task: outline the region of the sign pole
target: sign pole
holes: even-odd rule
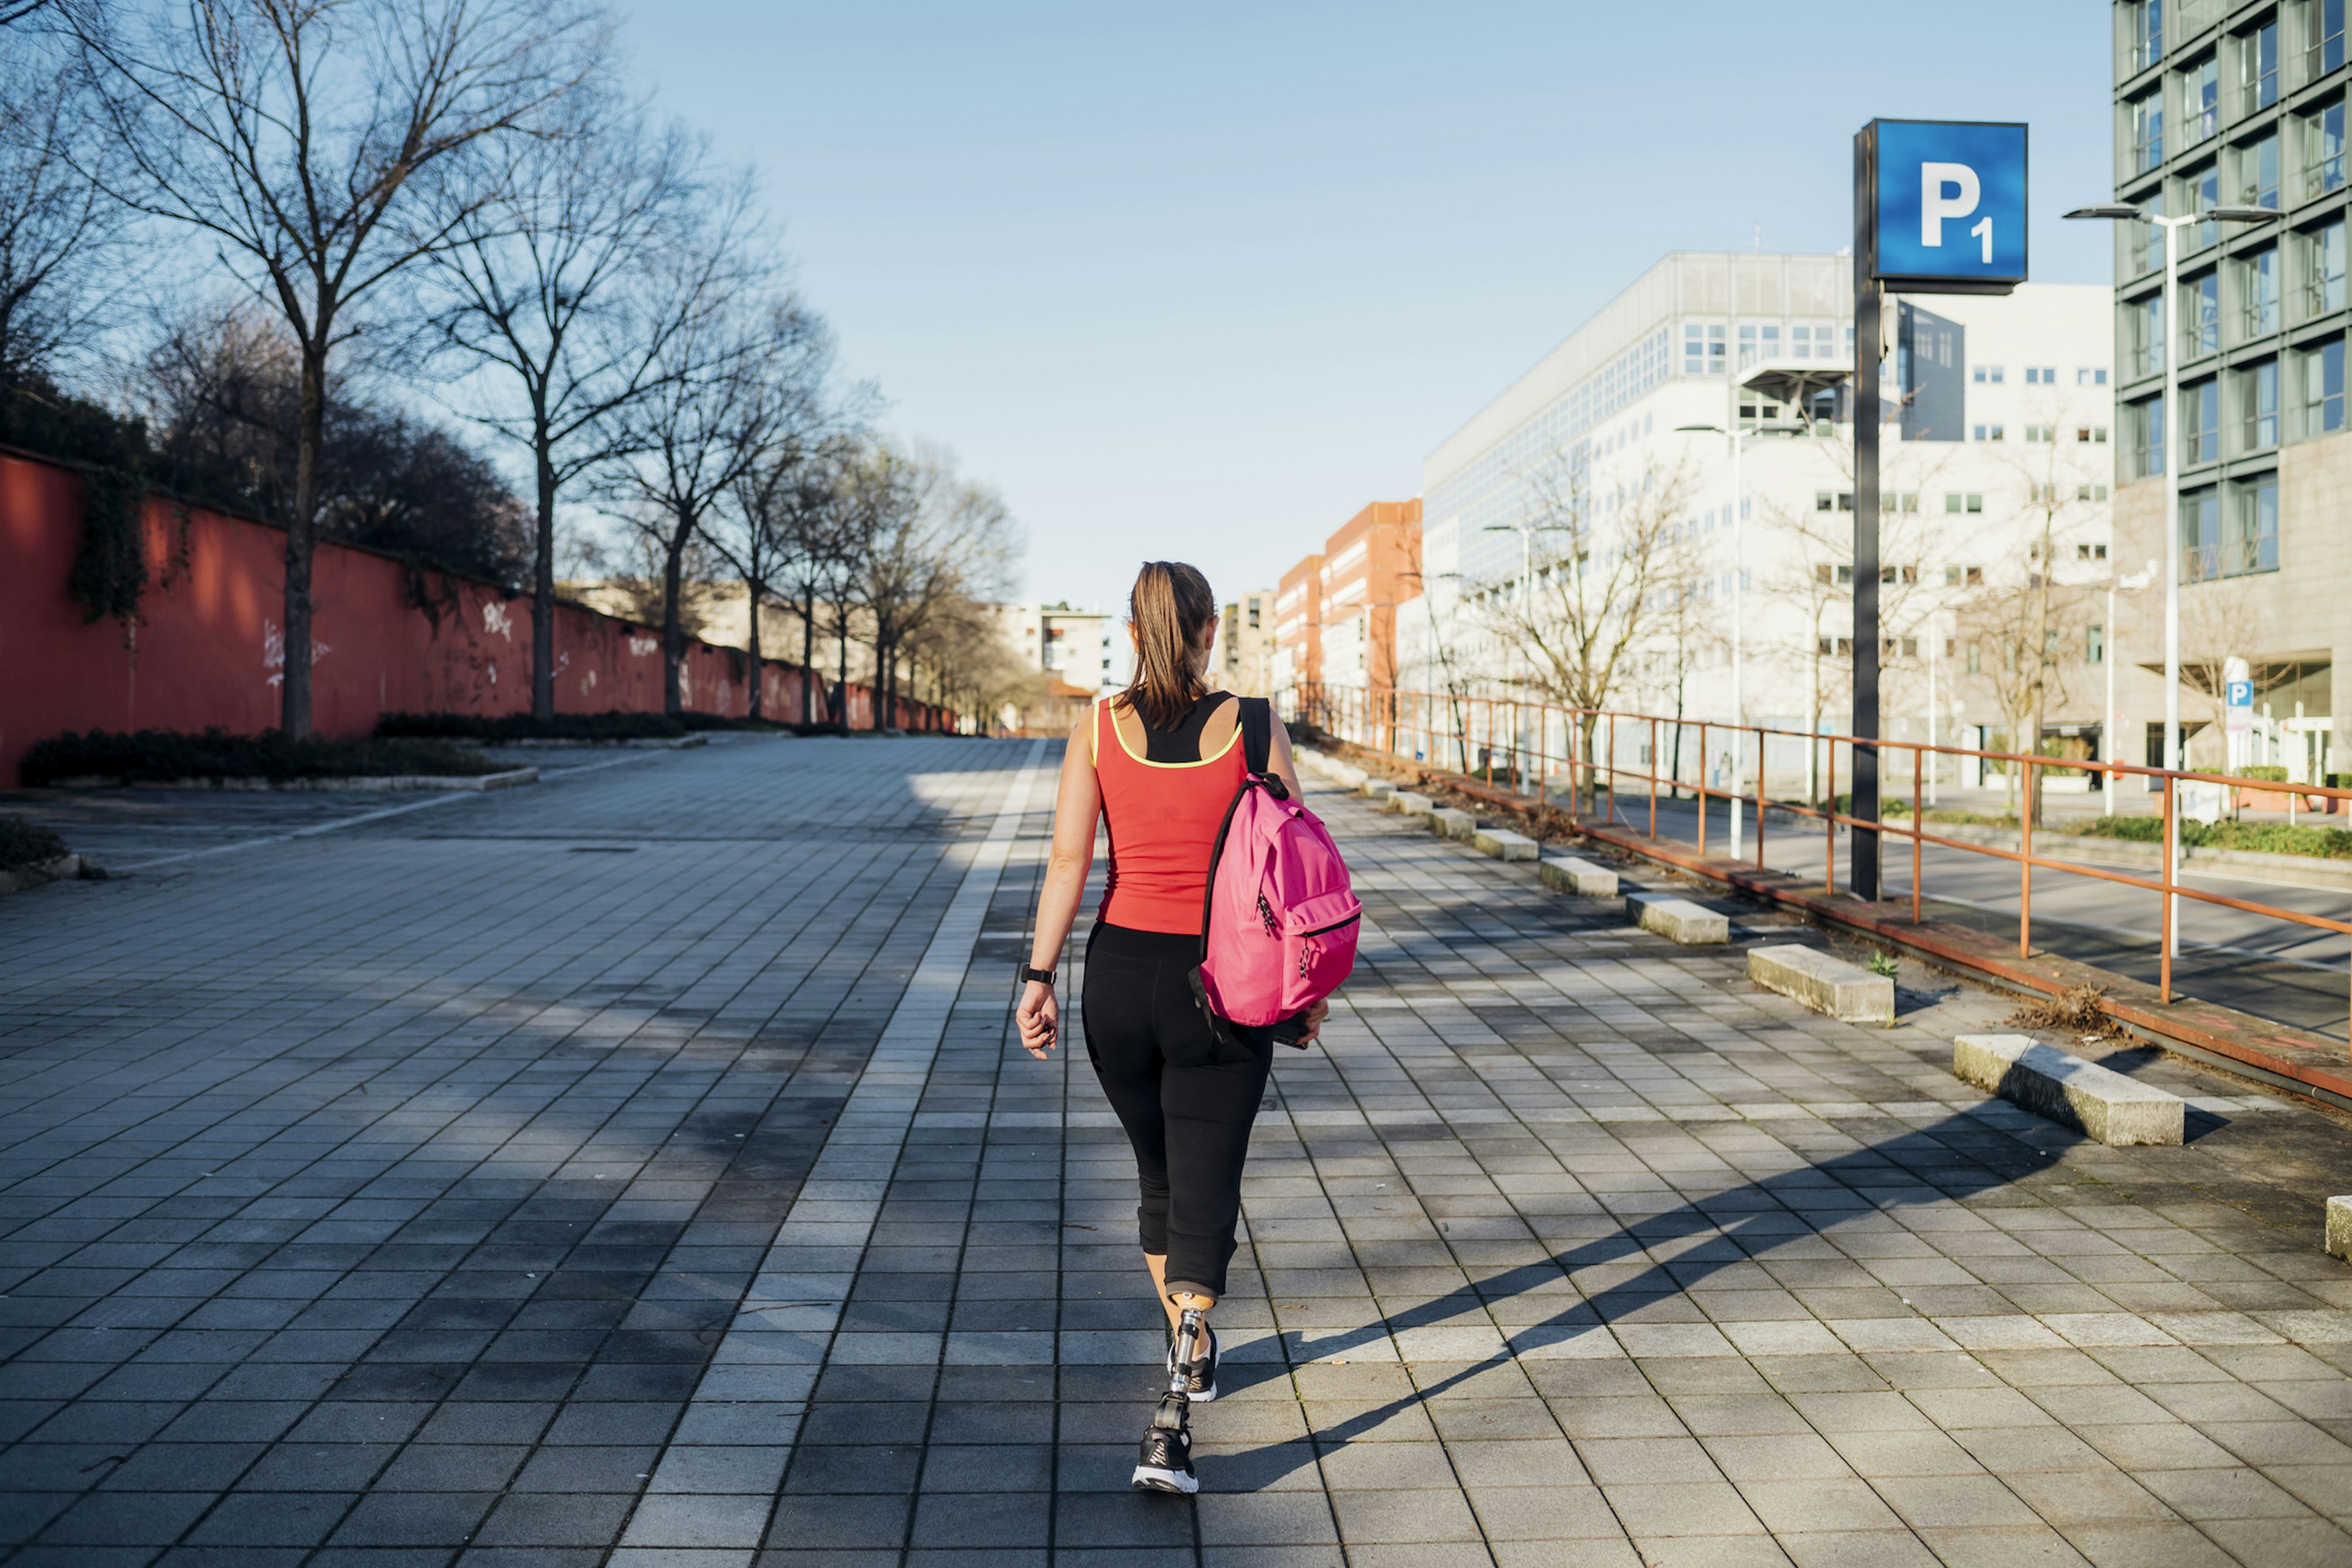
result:
[[[1854,390],[1855,488],[1853,563],[1853,816],[1858,822],[1851,836],[1849,884],[1855,897],[1873,902],[1880,897],[1881,850],[1878,752],[1874,744],[1879,734],[1880,615],[1880,400],[1881,289],[1876,276],[1874,203],[1876,122],[1859,131],[1854,140]]]

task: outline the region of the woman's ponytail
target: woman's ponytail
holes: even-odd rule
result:
[[[1143,566],[1131,592],[1129,616],[1135,637],[1136,669],[1126,697],[1129,706],[1151,729],[1176,729],[1207,689],[1194,669],[1193,659],[1218,614],[1213,595],[1204,576],[1193,566],[1181,563],[1150,562]]]

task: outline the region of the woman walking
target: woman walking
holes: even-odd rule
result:
[[[1090,870],[1098,816],[1107,822],[1110,848],[1105,895],[1087,942],[1082,1004],[1087,1050],[1100,1084],[1133,1146],[1141,1190],[1138,1215],[1144,1260],[1170,1325],[1170,1394],[1145,1440],[1133,1484],[1151,1490],[1197,1492],[1184,1409],[1216,1398],[1218,1350],[1206,1317],[1224,1292],[1239,1215],[1243,1166],[1276,1038],[1303,1047],[1318,1030],[1328,1005],[1319,1000],[1300,1016],[1266,1028],[1212,1022],[1195,998],[1189,976],[1200,961],[1210,863],[1221,826],[1244,778],[1244,700],[1210,689],[1203,679],[1214,637],[1218,608],[1205,578],[1189,564],[1150,562],[1139,573],[1129,600],[1136,677],[1126,693],[1095,704],[1072,730],[1061,771],[1050,858],[1017,1019],[1023,1045],[1042,1060],[1056,1044],[1059,1010],[1052,983]],[[1286,731],[1266,715],[1267,769],[1296,798],[1301,795]]]

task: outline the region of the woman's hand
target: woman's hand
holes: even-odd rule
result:
[[[1318,999],[1303,1016],[1303,1026],[1298,1043],[1302,1048],[1318,1037],[1320,1028],[1328,1016],[1329,1005],[1328,999]]]
[[[1026,982],[1016,1013],[1016,1020],[1022,1045],[1038,1060],[1049,1059],[1058,1036],[1058,1003],[1052,987],[1036,981]]]

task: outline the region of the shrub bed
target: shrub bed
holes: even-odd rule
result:
[[[612,710],[596,714],[559,714],[544,721],[526,713],[488,716],[451,713],[387,713],[380,719],[374,732],[379,739],[409,738],[466,739],[489,742],[521,740],[624,741],[644,739],[675,739],[687,734],[689,725],[664,715]]]
[[[126,782],[163,782],[197,778],[263,778],[275,780],[400,775],[483,775],[505,771],[507,765],[429,740],[342,742],[314,738],[297,741],[274,729],[254,736],[235,734],[215,728],[197,734],[167,731],[71,732],[37,744],[25,757],[21,771],[26,784],[38,786],[79,777],[121,778]]]
[[[14,872],[41,866],[68,853],[66,847],[53,831],[16,816],[0,815],[0,872]]]
[[[2209,825],[2185,817],[2179,822],[2181,843],[2193,847],[2302,856],[2335,859],[2352,859],[2352,831],[2315,826],[2221,821]],[[2154,844],[2162,842],[2162,818],[2152,816],[2104,816],[2070,830],[2079,835]]]

